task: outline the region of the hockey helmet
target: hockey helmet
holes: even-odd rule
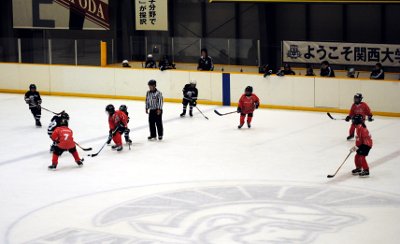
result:
[[[68,126],[68,120],[64,118],[62,118],[59,125],[62,126]]]
[[[30,84],[29,88],[30,90],[35,89],[36,91],[37,88],[35,84]]]
[[[69,114],[63,111],[60,116],[61,116],[62,120],[63,119],[69,120],[70,119]]]
[[[108,114],[112,115],[112,113],[113,115],[115,111],[115,107],[111,104],[109,104],[108,106],[107,104],[105,111],[109,113]]]
[[[127,108],[128,109],[126,105],[120,105],[119,110],[125,112],[127,112]]]
[[[196,86],[197,82],[196,80],[190,80],[190,82],[189,83],[194,86]]]
[[[362,94],[360,93],[356,93],[354,96],[354,103],[358,104],[361,103],[361,102],[363,98]]]
[[[247,86],[245,89],[245,94],[247,95],[251,95],[253,91],[253,87],[251,86]]]

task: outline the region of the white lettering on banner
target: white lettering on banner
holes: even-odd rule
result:
[[[326,42],[314,42],[292,41],[283,41],[283,62],[308,63],[320,63],[325,60],[333,64],[350,65],[365,65],[372,66],[379,62],[383,64],[383,66],[400,66],[400,44],[395,45],[389,44],[350,43]]]
[[[100,18],[105,19],[103,10],[102,5],[99,5],[99,7],[96,15]]]
[[[83,0],[84,4],[82,4],[82,0],[79,0],[79,5],[80,3],[81,8],[86,9],[87,7],[87,1],[85,0],[84,1]]]

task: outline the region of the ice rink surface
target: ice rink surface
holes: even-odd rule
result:
[[[45,131],[52,115],[42,110],[42,128],[35,128],[33,119],[21,95],[0,94],[1,107],[0,212],[0,243],[108,243],[173,244],[194,243],[198,244],[263,243],[363,243],[399,243],[400,235],[398,221],[400,217],[400,119],[376,116],[375,121],[367,124],[375,143],[368,159],[371,175],[368,179],[349,174],[354,167],[353,154],[335,178],[327,179],[327,174],[333,174],[355,142],[345,140],[350,123],[330,120],[325,113],[260,109],[256,111],[251,129],[237,129],[239,119],[237,114],[220,117],[213,113],[214,106],[198,105],[210,119],[206,120],[195,110],[194,117],[179,118],[181,104],[165,103],[163,116],[165,133],[163,141],[147,142],[148,126],[143,102],[134,101],[43,96],[43,106],[54,111],[66,110],[70,116],[70,127],[74,132],[74,140],[96,152],[107,139],[108,131],[107,116],[104,111],[106,104],[113,103],[117,108],[121,104],[127,104],[131,119],[132,151],[125,147],[122,152],[115,152],[108,146],[96,157],[90,158],[80,149],[79,154],[85,157],[84,168],[77,168],[71,154],[65,153],[60,159],[57,171],[48,171],[47,166],[51,163],[50,140]],[[233,107],[217,107],[222,112],[233,111]]]

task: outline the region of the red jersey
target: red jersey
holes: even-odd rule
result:
[[[128,116],[123,112],[119,110],[116,110],[114,114],[110,116],[109,117],[109,126],[111,130],[113,130],[118,127],[119,124],[123,124],[125,128],[126,127],[127,127]]]
[[[239,101],[239,105],[238,105],[241,109],[242,113],[245,114],[253,113],[256,107],[257,106],[258,106],[260,102],[258,97],[254,94],[253,94],[250,96],[246,96],[246,94],[243,94],[240,99]]]
[[[356,146],[358,147],[363,144],[368,145],[366,146],[372,147],[373,143],[372,138],[367,128],[365,128],[361,125],[358,125],[356,128]]]
[[[51,136],[51,139],[56,142],[57,142],[57,146],[62,149],[66,149],[67,150],[75,147],[75,143],[73,138],[73,134],[72,130],[65,126],[60,126],[55,129]]]
[[[350,117],[352,117],[357,114],[363,115],[364,121],[366,116],[372,116],[372,115],[371,111],[369,107],[366,103],[362,102],[360,104],[356,104],[354,103],[351,108],[349,114]]]

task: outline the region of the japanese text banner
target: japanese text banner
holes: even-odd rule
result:
[[[136,30],[151,30],[164,31],[168,31],[168,0],[135,0],[135,6],[136,26]]]
[[[379,62],[384,66],[400,66],[400,44],[395,45],[387,44],[350,43],[326,42],[314,42],[292,41],[283,41],[283,62],[308,63],[320,63],[325,60],[332,64],[349,65],[365,65],[372,66]]]

